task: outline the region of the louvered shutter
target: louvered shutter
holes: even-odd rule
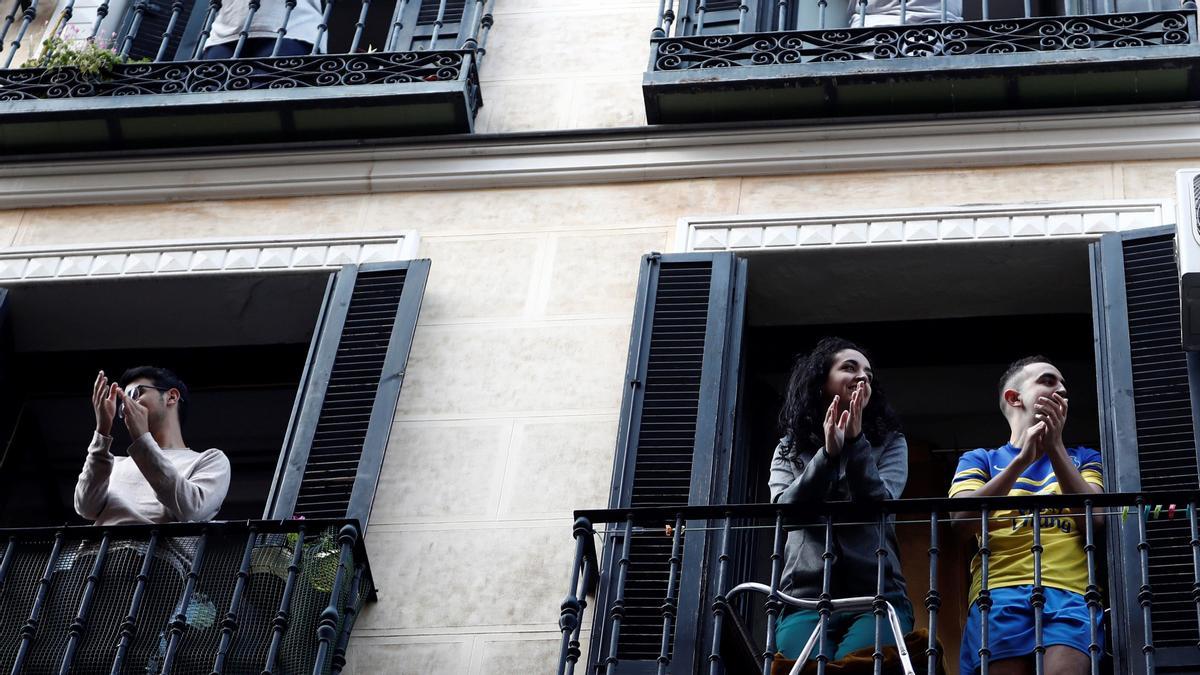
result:
[[[397,12],[404,12],[395,19],[401,26],[392,51],[413,51],[435,49],[452,49],[461,48],[466,37],[464,19],[469,22],[479,21],[474,15],[477,10],[475,0],[421,0],[404,3],[398,7]],[[443,14],[440,28],[437,24],[439,12]],[[433,43],[435,29],[437,33],[437,42]]]
[[[148,0],[138,30],[132,42],[129,54],[131,59],[154,59],[159,51],[163,36],[169,26],[174,7],[174,0]],[[180,5],[180,13],[172,30],[164,60],[189,60],[192,56],[201,30],[207,4],[204,0],[183,0]],[[117,45],[123,44],[124,37],[131,31],[137,2],[133,2],[128,5]]]
[[[649,255],[643,260],[627,365],[627,389],[623,403],[609,508],[720,504],[727,500],[745,288],[745,262],[728,253],[706,254]],[[671,540],[660,532],[634,535],[627,575],[625,612],[618,643],[619,673],[654,672],[662,634],[661,607],[665,598]],[[684,536],[677,622],[672,643],[672,672],[689,673],[704,659],[698,653],[709,608],[705,600],[706,536],[699,534]],[[614,592],[612,575],[620,537],[607,538],[596,616],[607,616]],[[597,620],[592,645],[592,663],[609,649],[609,622]]]
[[[1200,486],[1193,418],[1193,398],[1189,381],[1189,355],[1182,350],[1178,274],[1172,229],[1106,235],[1092,247],[1095,314],[1106,480],[1108,491],[1193,490]],[[1150,547],[1150,580],[1153,596],[1151,619],[1158,672],[1196,672],[1199,666],[1196,607],[1192,599],[1193,571],[1187,519],[1147,521],[1147,536]],[[1109,533],[1110,595],[1116,651],[1115,673],[1142,672],[1143,619],[1137,596],[1140,580],[1136,522],[1111,520]]]
[[[358,518],[365,528],[374,497],[428,273],[429,260],[343,267],[331,282],[315,334],[277,473],[277,485],[268,505],[266,517],[278,519],[294,516],[340,518]]]
[[[744,24],[741,14],[742,0],[685,0],[684,9],[681,13],[681,21],[679,29],[683,35],[714,35],[739,33],[739,27],[744,25],[745,30],[740,32],[753,32],[767,28],[759,26],[760,17],[768,17],[770,12],[761,12],[763,0],[744,0],[747,9]]]

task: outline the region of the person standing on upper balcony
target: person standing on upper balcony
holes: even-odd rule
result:
[[[102,370],[97,374],[92,397],[96,427],[74,494],[76,513],[98,525],[109,525],[213,520],[227,495],[231,473],[230,464],[225,454],[216,448],[200,452],[192,451],[183,440],[181,429],[187,413],[188,393],[186,385],[170,370],[146,366],[126,370],[118,383],[110,383]],[[115,457],[110,453],[112,424],[121,416],[132,440],[126,456]]]
[[[963,20],[962,0],[944,0],[944,8],[942,0],[865,0],[865,22],[863,17],[864,3],[860,0],[849,0],[850,27],[871,27],[943,22],[958,22]],[[901,13],[901,3],[904,4],[903,23]]]
[[[774,451],[769,483],[772,502],[786,504],[846,500],[876,501],[900,498],[907,480],[908,456],[906,440],[875,376],[868,356],[857,345],[839,338],[825,338],[808,354],[797,358],[789,379],[785,403],[780,413],[780,426],[785,435]],[[871,525],[834,526],[833,539],[834,560],[830,592],[833,599],[876,594],[878,527]],[[792,596],[816,600],[822,594],[825,544],[825,527],[804,527],[788,532],[780,590]],[[827,657],[835,661],[856,650],[874,646],[875,614],[868,612],[835,612],[828,626]],[[886,527],[886,556],[884,560],[884,596],[896,609],[905,634],[913,629],[913,614],[901,569],[893,520],[889,515]],[[819,627],[819,612],[786,608],[777,626],[777,650],[789,658],[797,658],[810,635]],[[890,630],[883,630],[883,646],[895,644]]]
[[[286,29],[277,56],[293,56],[311,54],[317,41],[321,40],[319,52],[324,51],[325,33],[319,29],[323,21],[321,0],[296,0],[294,7],[288,16],[285,0],[260,0],[258,8],[251,17],[250,0],[225,0],[214,18],[203,52],[203,59],[231,59],[249,18],[249,25],[245,42],[238,56],[242,58],[259,58],[272,56],[281,27]],[[288,21],[284,27],[285,14]]]
[[[975,449],[961,457],[949,493],[951,497],[969,497],[1096,493],[1103,492],[1101,455],[1091,448],[1066,448],[1061,437],[1068,413],[1067,388],[1061,372],[1043,356],[1030,356],[1012,363],[999,382],[999,404],[1011,430],[1008,443],[997,449]],[[1090,618],[1085,596],[1088,582],[1083,525],[1070,509],[1042,509],[1040,515],[1042,558],[1044,672],[1060,675],[1083,675],[1089,671]],[[1037,646],[1032,598],[1034,577],[1032,511],[996,511],[989,519],[989,594],[992,602],[988,619],[991,675],[1034,673],[1033,655]],[[978,554],[972,562],[971,604],[963,636],[960,661],[962,675],[980,670],[981,614],[977,600],[982,587],[981,562]],[[979,514],[962,512],[953,514],[960,524],[978,536],[980,529]]]

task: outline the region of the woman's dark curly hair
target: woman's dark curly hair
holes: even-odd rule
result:
[[[814,451],[824,444],[823,424],[828,404],[824,399],[824,387],[838,353],[848,349],[859,351],[870,359],[870,355],[859,346],[843,338],[827,337],[820,340],[811,352],[796,357],[788,382],[786,398],[779,415],[780,432],[792,442],[783,448],[783,457],[791,458],[799,451]],[[872,445],[882,445],[888,435],[901,429],[900,420],[889,404],[877,375],[871,382],[872,394],[863,413],[863,432]]]

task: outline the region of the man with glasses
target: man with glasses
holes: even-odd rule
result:
[[[118,383],[110,383],[102,370],[94,383],[92,401],[97,425],[73,496],[76,512],[98,525],[207,521],[215,517],[227,494],[231,472],[228,458],[218,448],[196,453],[184,442],[181,431],[187,413],[188,391],[186,386],[171,370],[142,366],[125,371]],[[112,426],[115,418],[122,418],[132,440],[126,456],[114,456],[110,451]]]

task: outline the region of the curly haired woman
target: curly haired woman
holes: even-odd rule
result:
[[[778,420],[785,436],[774,451],[769,484],[772,502],[790,504],[842,500],[873,501],[898,498],[904,490],[908,472],[907,445],[898,420],[874,376],[870,360],[862,348],[840,338],[824,338],[810,353],[798,357],[790,375],[785,403]],[[876,595],[878,528],[873,525],[836,525],[833,529],[833,564],[830,592],[832,599]],[[788,533],[781,590],[795,597],[814,599],[821,596],[824,566],[825,534],[823,527],[804,527]],[[835,661],[858,649],[874,646],[875,617],[872,612],[834,612],[828,626],[826,656]],[[901,571],[894,525],[889,516],[885,536],[884,597],[896,608],[904,633],[913,630],[913,612]],[[818,611],[788,609],[781,618],[777,630],[778,651],[795,659],[819,623]],[[884,647],[892,643],[891,630],[883,630]]]

